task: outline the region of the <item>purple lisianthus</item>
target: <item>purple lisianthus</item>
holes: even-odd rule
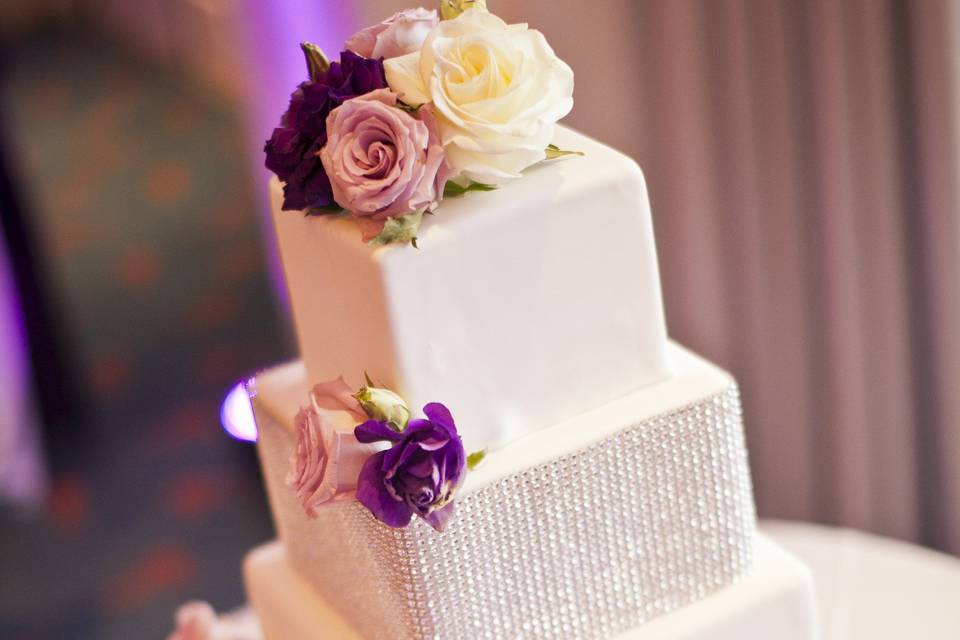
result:
[[[429,403],[424,408],[425,419],[412,419],[401,433],[383,422],[369,420],[357,426],[354,432],[358,442],[369,443],[386,440],[392,443],[391,449],[371,455],[363,465],[358,481],[356,495],[358,500],[371,511],[376,518],[391,527],[398,528],[406,526],[414,514],[420,517],[440,532],[452,516],[454,507],[453,498],[465,475],[466,457],[462,443],[449,410],[441,403]]]
[[[283,210],[297,210],[315,207],[327,207],[335,204],[330,182],[317,154],[327,142],[326,119],[331,111],[349,99],[387,86],[384,74],[382,60],[365,58],[350,51],[342,51],[339,62],[332,62],[322,77],[301,83],[291,96],[289,107],[282,117],[281,122],[265,145],[266,159],[265,165],[284,182]]]

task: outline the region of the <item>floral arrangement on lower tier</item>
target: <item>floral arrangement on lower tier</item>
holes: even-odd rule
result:
[[[348,214],[358,222],[364,240],[376,244],[415,242],[423,214],[433,212],[444,197],[485,190],[520,177],[524,169],[544,160],[572,154],[551,144],[555,123],[572,109],[573,72],[556,56],[541,33],[522,24],[510,25],[487,11],[484,0],[441,0],[441,14],[422,8],[405,10],[350,37],[338,60],[331,62],[315,44],[303,43],[310,78],[296,88],[281,122],[265,145],[266,166],[284,182],[283,210],[303,210],[310,214]]]
[[[295,418],[296,442],[286,483],[295,491],[308,517],[315,517],[318,506],[331,500],[356,497],[376,518],[391,527],[398,528],[409,524],[413,516],[418,516],[440,532],[453,515],[455,495],[468,471],[484,459],[484,452],[466,455],[451,412],[441,403],[429,403],[423,408],[424,418],[413,419],[407,405],[399,395],[389,389],[374,386],[368,377],[366,385],[354,392],[342,378],[315,385],[310,396],[310,405],[300,410]],[[337,428],[345,419],[356,424],[352,432]]]

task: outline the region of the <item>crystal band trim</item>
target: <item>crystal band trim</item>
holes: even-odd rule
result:
[[[308,520],[284,481],[293,436],[268,416],[258,413],[260,453],[275,519],[292,563],[363,635],[373,638],[608,638],[700,598],[734,581],[751,563],[755,518],[738,391],[733,383],[726,391],[639,423],[580,450],[497,481],[459,499],[457,516],[441,535],[419,520],[405,529],[392,530],[379,523],[355,499],[329,503],[315,520]]]

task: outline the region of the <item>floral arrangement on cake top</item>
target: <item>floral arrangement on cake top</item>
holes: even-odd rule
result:
[[[310,395],[310,406],[301,409],[295,418],[296,444],[291,457],[287,483],[295,492],[308,517],[315,517],[317,508],[330,500],[356,498],[380,521],[393,528],[406,527],[414,516],[421,518],[441,532],[454,513],[454,498],[468,471],[481,462],[485,455],[482,451],[467,456],[450,411],[441,403],[430,403],[423,407],[424,418],[413,418],[410,409],[399,395],[383,386],[375,387],[368,377],[364,386],[354,392],[342,378],[315,385]],[[343,429],[344,424],[356,424],[352,429]]]
[[[288,108],[265,147],[267,167],[283,181],[283,210],[302,210],[311,215],[346,213],[358,222],[364,240],[376,244],[415,242],[423,214],[434,212],[443,198],[488,190],[522,176],[523,170],[544,160],[577,153],[561,150],[551,144],[555,123],[572,109],[573,72],[553,51],[542,34],[524,24],[510,25],[487,10],[484,0],[441,0],[439,12],[422,8],[404,10],[351,36],[337,61],[330,61],[316,45],[302,43],[310,76],[292,94]]]

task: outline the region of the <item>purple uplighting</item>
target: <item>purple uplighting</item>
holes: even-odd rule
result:
[[[252,380],[239,382],[227,394],[221,406],[220,416],[222,425],[229,435],[237,439],[252,442],[257,441],[257,428],[252,407],[251,399],[253,395],[252,386]]]
[[[308,76],[300,43],[307,41],[318,45],[333,58],[337,57],[346,39],[360,27],[360,10],[355,3],[338,0],[290,0],[282,3],[269,0],[247,0],[241,4],[241,32],[245,41],[256,45],[243,48],[238,53],[243,56],[247,91],[246,110],[248,154],[252,162],[252,174],[264,185],[270,176],[264,166],[263,146],[288,105],[289,97],[297,85]],[[269,204],[264,197],[262,225],[275,294],[284,307],[289,305],[269,214]]]
[[[35,504],[45,490],[45,479],[40,450],[39,427],[30,398],[30,365],[28,357],[28,343],[22,307],[3,239],[0,233],[0,437],[0,498],[22,504]]]
[[[266,182],[268,175],[263,166],[263,144],[285,110],[291,93],[299,82],[305,79],[307,71],[299,43],[305,41],[315,42],[335,58],[346,38],[359,28],[359,10],[354,4],[337,0],[295,0],[279,3],[263,0],[248,0],[241,4],[241,33],[245,41],[258,44],[243,49],[247,90],[246,117],[249,133],[247,137],[254,175]],[[256,441],[257,432],[250,403],[251,390],[242,382],[230,389],[221,408],[221,421],[225,430],[236,439]],[[276,295],[285,304],[285,287],[268,216],[264,214],[262,221]]]

